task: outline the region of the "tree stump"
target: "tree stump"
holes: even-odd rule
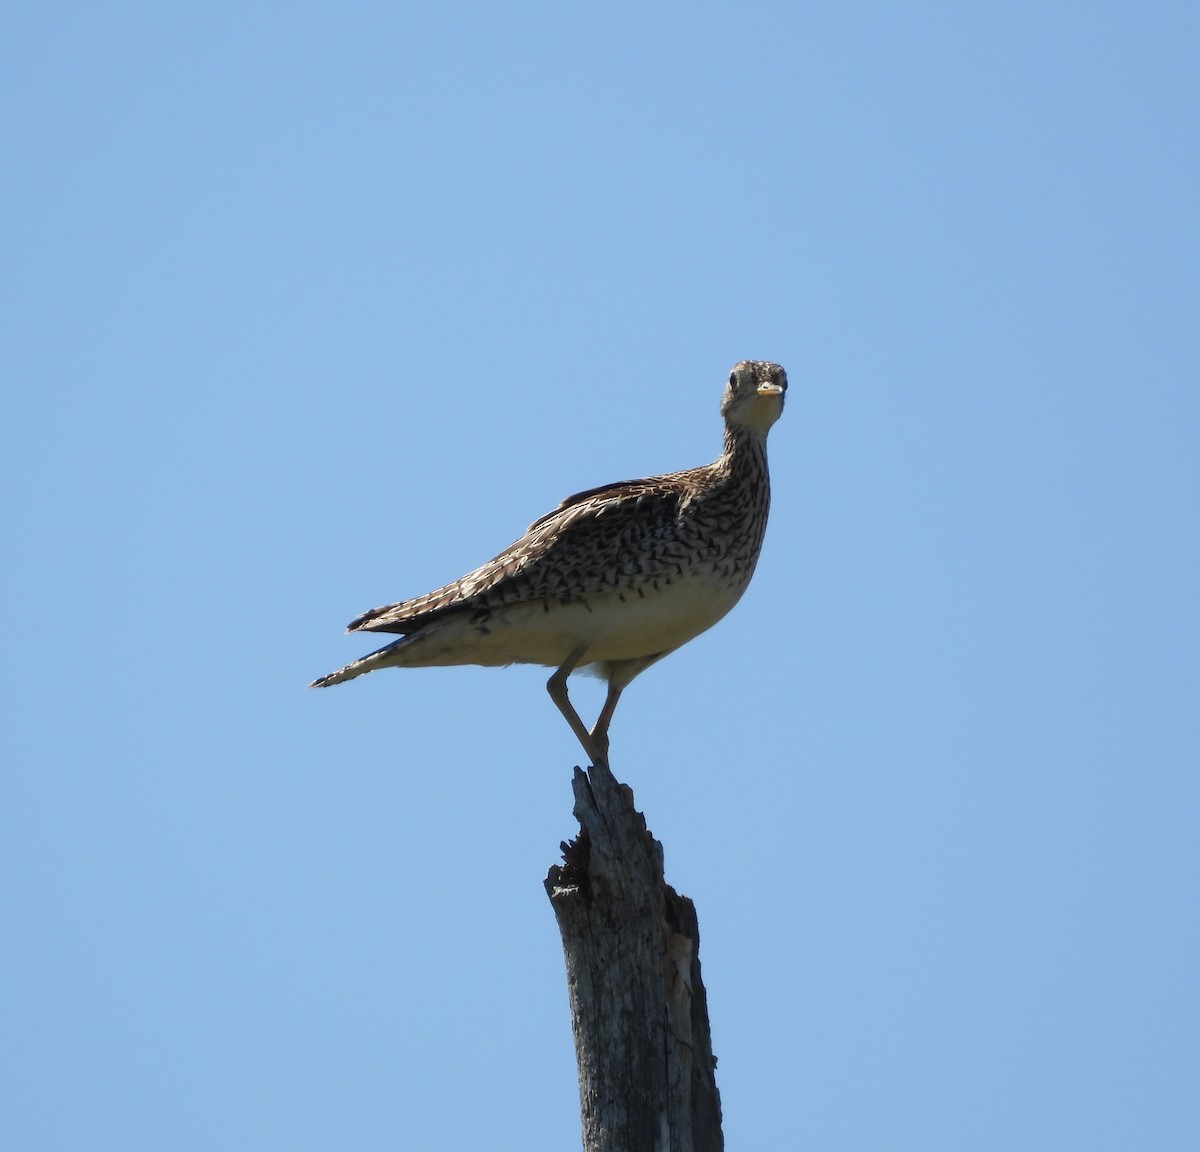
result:
[[[705,993],[700,974],[698,925],[694,905],[664,882],[662,845],[648,833],[644,817],[634,809],[631,790],[617,782],[607,767],[599,765],[574,774],[574,814],[581,825],[577,839],[562,845],[564,864],[551,867],[545,883],[562,935],[579,1078],[584,1152],[722,1152],[723,1140]]]

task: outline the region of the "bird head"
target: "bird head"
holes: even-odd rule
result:
[[[787,374],[780,365],[761,361],[743,361],[735,365],[730,374],[721,405],[721,412],[727,423],[756,431],[764,435],[782,413],[787,385]]]

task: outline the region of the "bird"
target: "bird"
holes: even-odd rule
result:
[[[386,667],[541,665],[555,669],[545,686],[592,764],[608,765],[609,729],[620,695],[636,676],[722,619],[740,599],[754,572],[764,538],[770,499],[766,446],[768,432],[782,414],[787,386],[786,370],[773,362],[746,360],[732,367],[719,406],[724,422],[724,449],[713,463],[682,471],[594,487],[567,497],[503,551],[463,577],[426,594],[366,611],[350,623],[346,631],[398,634],[400,638],[311,683],[310,687],[328,687]],[[600,675],[607,683],[607,695],[595,724],[589,730],[570,701],[566,680],[576,670]]]

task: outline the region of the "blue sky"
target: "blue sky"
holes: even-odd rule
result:
[[[668,880],[696,900],[729,1146],[831,1149],[1194,1149],[1200,1137],[1198,554],[1198,15],[1184,4],[731,4],[727,5],[37,5],[8,13],[1,51],[3,170],[4,613],[0,1112],[14,1150],[534,1149],[578,1146],[578,1110],[561,951],[541,880],[573,826],[569,774],[579,752],[533,669],[385,672],[325,693],[304,684],[368,649],[340,629],[365,608],[425,591],[487,559],[569,491],[711,460],[720,447],[719,390],[732,362],[764,357],[789,369],[789,407],[772,435],[773,515],[756,581],[731,617],[632,685],[613,723],[612,761],[665,846]],[[585,716],[599,708],[600,687],[575,689]]]

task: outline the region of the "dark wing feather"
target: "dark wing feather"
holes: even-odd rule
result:
[[[644,479],[616,482],[592,488],[575,493],[565,498],[551,511],[540,517],[528,526],[527,534],[549,521],[568,508],[607,494],[616,492],[622,497],[635,498],[641,492],[661,487],[663,481],[671,478],[662,478]]]
[[[704,468],[662,477],[601,486],[568,497],[554,511],[533,522],[522,537],[492,559],[460,579],[420,597],[371,610],[354,620],[347,630],[408,634],[451,612],[485,611],[522,603],[579,600],[637,575],[642,564],[651,559],[671,561],[681,551],[675,532],[681,505],[694,489]]]

